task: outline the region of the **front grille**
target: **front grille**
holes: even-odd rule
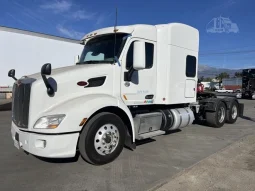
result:
[[[23,128],[28,128],[29,109],[30,96],[31,84],[32,83],[20,83],[19,85],[15,83],[13,87],[13,93],[12,112],[12,119],[13,121],[18,127]]]

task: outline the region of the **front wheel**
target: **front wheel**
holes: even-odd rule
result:
[[[117,115],[107,112],[103,112],[96,115],[90,120],[88,122],[85,126],[81,133],[78,145],[81,156],[88,162],[95,165],[102,165],[111,162],[119,156],[123,149],[125,141],[126,133],[125,126],[123,122]]]
[[[216,110],[215,112],[206,112],[206,120],[208,125],[214,127],[219,128],[223,126],[226,120],[226,108],[225,104],[221,101],[220,101],[217,103]]]

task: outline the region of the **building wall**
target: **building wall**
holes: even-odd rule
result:
[[[19,78],[23,76],[35,73],[40,72],[42,65],[46,63],[52,63],[52,69],[69,65],[73,65],[75,60],[75,56],[80,55],[83,48],[83,46],[76,42],[62,40],[61,38],[50,38],[43,36],[37,35],[39,36],[34,35],[9,31],[3,30],[0,26],[0,61],[1,65],[0,76],[0,86],[12,86],[14,80],[8,77],[8,72],[11,68],[16,70],[16,77]]]
[[[0,93],[0,99],[6,99],[6,93]]]

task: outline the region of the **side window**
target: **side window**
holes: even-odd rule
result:
[[[188,55],[186,58],[186,76],[189,77],[195,77],[196,75],[196,57]]]
[[[154,44],[150,43],[145,43],[146,59],[146,69],[152,68],[153,64],[154,52]]]
[[[154,56],[154,44],[145,42],[145,46],[146,62],[146,69],[152,68],[153,64]],[[133,56],[134,42],[132,42],[127,53],[126,62],[126,69],[129,70],[132,65],[133,67]]]
[[[134,47],[133,49],[134,45],[134,43],[133,41],[130,45],[130,46],[127,53],[126,62],[126,69],[129,70],[133,64],[133,51]]]

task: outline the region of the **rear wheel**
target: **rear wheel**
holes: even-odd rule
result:
[[[88,162],[92,164],[98,165],[102,165],[108,163],[112,161],[118,157],[122,151],[124,146],[126,133],[125,126],[121,119],[116,115],[108,112],[104,112],[96,115],[86,124],[80,136],[79,143],[79,150],[82,157]]]
[[[214,127],[219,128],[223,126],[226,120],[226,108],[225,104],[222,101],[218,102],[218,103],[216,107],[216,111],[214,112],[206,112],[206,120],[208,125]]]
[[[226,119],[226,123],[230,123],[231,124],[235,123],[239,115],[238,108],[238,103],[236,101],[232,101],[229,109],[227,112]]]

